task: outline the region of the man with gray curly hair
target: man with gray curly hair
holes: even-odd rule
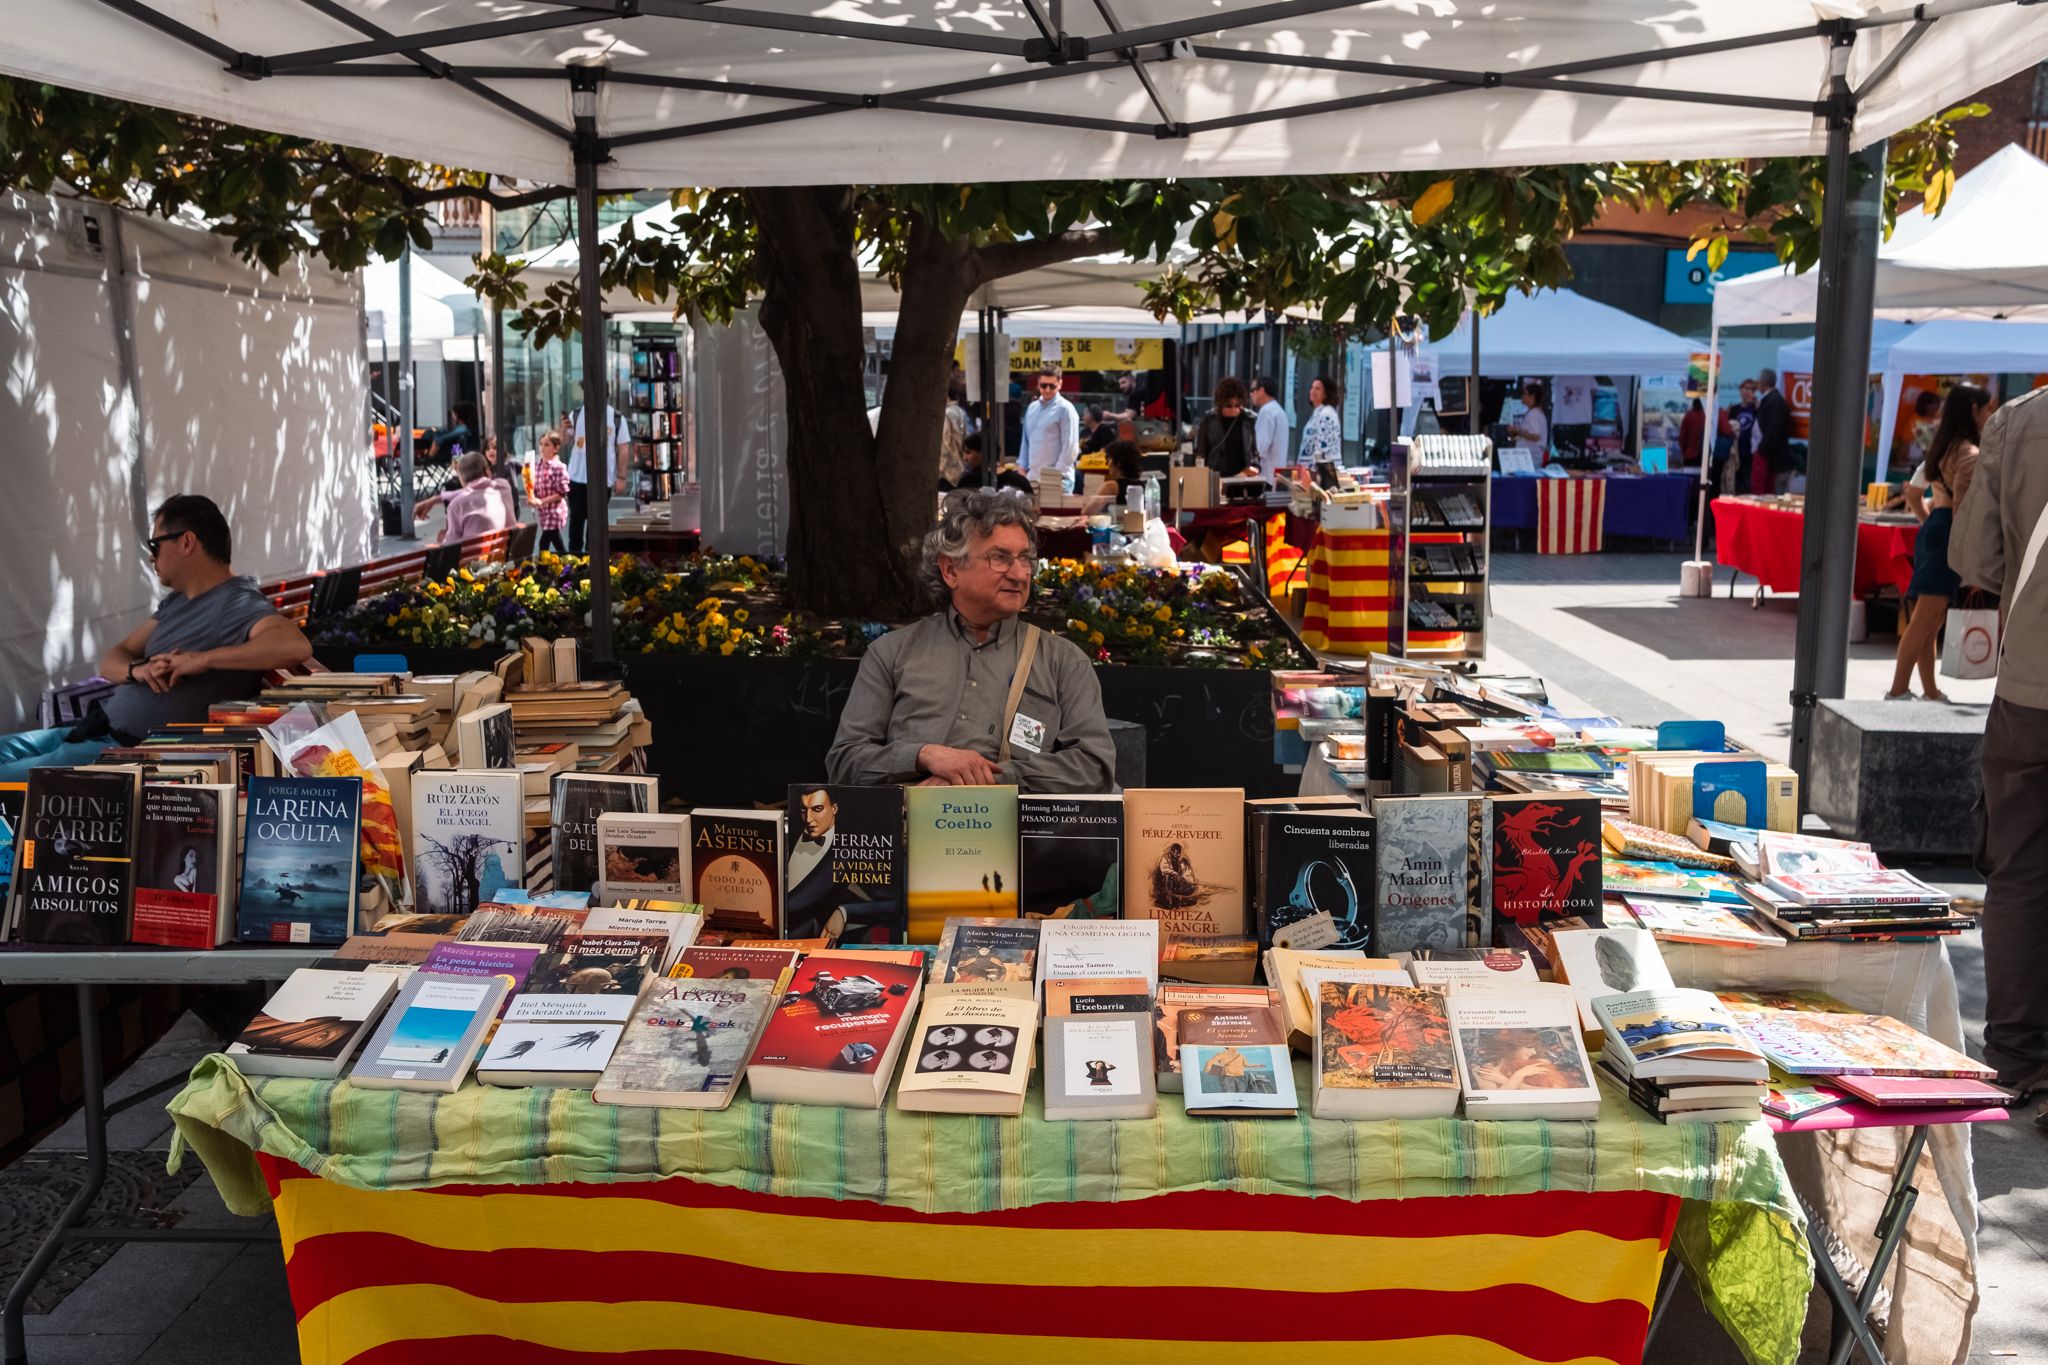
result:
[[[877,640],[864,657],[826,761],[832,782],[848,784],[1016,785],[1025,792],[1108,792],[1114,789],[1114,753],[1093,667],[1078,646],[1018,619],[1029,599],[1036,562],[1035,513],[1027,501],[1004,492],[962,490],[946,499],[937,527],[925,537],[921,575],[940,612]]]

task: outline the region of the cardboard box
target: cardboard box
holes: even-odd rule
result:
[[[1218,472],[1205,466],[1193,467],[1177,467],[1169,470],[1169,504],[1177,511],[1213,507],[1220,504]]]

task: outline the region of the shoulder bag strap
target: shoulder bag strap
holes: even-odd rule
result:
[[[1001,722],[997,762],[999,766],[1008,765],[1011,755],[1010,735],[1014,727],[1014,722],[1036,653],[1039,636],[1039,628],[1029,623],[1021,623],[1023,634],[1019,654]]]

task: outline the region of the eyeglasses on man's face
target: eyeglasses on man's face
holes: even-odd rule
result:
[[[1037,562],[1035,556],[1028,554],[1018,554],[1003,550],[994,550],[969,557],[986,563],[997,576],[1007,576],[1013,569],[1021,566],[1027,574],[1034,572]]]
[[[176,541],[187,532],[181,531],[146,538],[143,544],[145,560],[153,562],[158,558],[161,546]]]
[[[1039,392],[1044,393],[1052,393],[1057,392],[1059,387],[1057,383],[1051,382],[1043,382],[1038,385]]]

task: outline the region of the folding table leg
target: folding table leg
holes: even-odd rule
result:
[[[1878,1241],[1861,1293],[1851,1298],[1830,1262],[1826,1267],[1832,1282],[1828,1290],[1835,1303],[1835,1326],[1828,1365],[1845,1365],[1855,1345],[1862,1344],[1873,1365],[1885,1365],[1885,1359],[1869,1327],[1868,1318],[1919,1194],[1912,1179],[1927,1139],[1928,1128],[1922,1124],[1911,1129],[1875,1231]],[[1816,1249],[1815,1258],[1817,1271],[1827,1258]]]
[[[24,1322],[29,1295],[48,1269],[71,1230],[82,1225],[104,1183],[107,1170],[107,1141],[98,1021],[92,998],[92,985],[82,983],[74,986],[79,1026],[83,1114],[87,1147],[86,1180],[15,1281],[0,1312],[0,1342],[4,1342],[4,1365],[27,1365]]]

